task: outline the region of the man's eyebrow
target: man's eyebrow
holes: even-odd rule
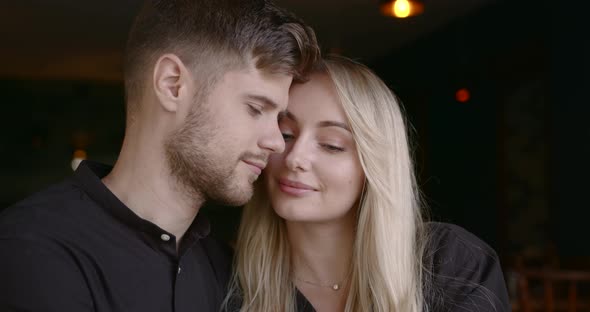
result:
[[[265,96],[261,95],[251,94],[247,94],[246,97],[247,99],[264,104],[264,105],[274,109],[277,109],[279,106],[276,102],[269,98]]]

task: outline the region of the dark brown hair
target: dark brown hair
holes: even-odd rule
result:
[[[319,49],[313,30],[292,14],[276,6],[269,0],[152,0],[145,3],[135,20],[128,37],[124,66],[125,86],[129,114],[134,112],[142,94],[148,73],[161,54],[171,53],[176,55],[203,80],[204,85],[200,92],[205,92],[206,84],[210,85],[229,69],[235,69],[254,61],[257,68],[269,72],[293,75],[296,80],[304,76],[319,58]]]

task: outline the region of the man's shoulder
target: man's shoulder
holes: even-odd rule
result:
[[[0,214],[0,236],[5,237],[7,235],[13,236],[18,235],[28,235],[41,232],[51,228],[63,230],[67,229],[68,224],[72,225],[76,223],[75,219],[83,212],[82,205],[87,205],[92,203],[81,188],[74,180],[70,178],[46,188],[4,209]]]
[[[220,240],[210,236],[207,236],[201,240],[201,245],[202,245],[213,268],[215,274],[218,281],[221,285],[228,285],[232,270],[233,250],[229,245],[225,243]]]
[[[212,262],[224,265],[231,265],[233,257],[233,249],[226,243],[217,238],[210,236],[202,238],[201,243],[205,251]]]

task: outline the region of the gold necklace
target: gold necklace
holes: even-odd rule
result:
[[[299,281],[302,282],[309,284],[313,286],[320,287],[329,288],[335,291],[337,291],[341,289],[344,285],[344,284],[347,280],[350,274],[350,270],[344,279],[336,283],[321,283],[315,282],[300,278],[294,274],[294,278]]]

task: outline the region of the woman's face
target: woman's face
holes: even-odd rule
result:
[[[346,116],[331,81],[327,75],[316,74],[306,83],[293,85],[290,92],[287,112],[279,118],[279,127],[285,140],[285,151],[281,154],[272,154],[264,174],[266,186],[273,207],[277,214],[288,221],[307,222],[331,222],[347,216],[359,199],[365,178]]]

